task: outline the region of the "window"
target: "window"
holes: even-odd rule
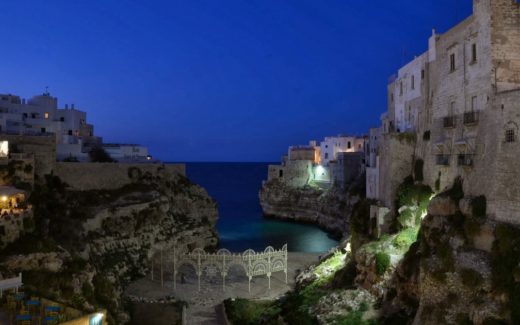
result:
[[[72,136],[73,135],[73,131],[72,130],[68,130],[68,135]]]
[[[49,113],[47,112],[44,113],[44,118],[47,119],[49,118]]]
[[[477,110],[477,96],[473,96],[471,100],[471,110],[473,111]]]
[[[472,56],[472,60],[471,62],[473,63],[477,61],[477,47],[476,43],[473,43],[472,46],[472,51],[471,49]]]
[[[415,77],[413,74],[411,77],[411,89],[414,90],[415,88]]]
[[[283,170],[279,170],[279,178],[283,178]]]
[[[394,95],[392,92],[390,96],[391,98],[391,102],[395,101],[394,100]]]
[[[60,121],[63,122],[65,121],[65,118],[64,117],[60,117]]]
[[[46,133],[46,128],[41,128],[41,133]]]
[[[32,119],[36,118],[37,114],[35,113],[31,113],[31,118],[34,118]]]
[[[423,68],[421,71],[421,79],[424,79],[425,77],[425,71]]]
[[[402,97],[403,93],[403,84],[401,80],[400,85],[400,94]]]
[[[513,129],[507,129],[505,132],[505,142],[510,143],[516,142],[515,141],[515,130]]]
[[[348,149],[352,148],[351,147],[351,143],[352,142],[348,141],[347,146]]]
[[[328,159],[329,157],[328,153],[325,153],[325,159]]]
[[[450,55],[450,72],[451,72],[455,71],[456,65],[455,59],[455,55],[454,53]]]
[[[23,113],[23,118],[27,118],[28,116],[28,114],[27,113]]]

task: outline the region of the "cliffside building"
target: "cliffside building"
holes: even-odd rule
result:
[[[462,177],[465,194],[471,196],[483,195],[487,198],[489,215],[501,221],[520,223],[520,185],[517,158],[520,154],[520,144],[518,136],[520,121],[520,19],[520,5],[514,0],[473,0],[473,15],[443,34],[433,31],[426,51],[404,66],[390,80],[388,88],[388,112],[382,117],[381,134],[375,160],[371,159],[367,175],[367,196],[378,199],[381,205],[392,209],[397,187],[404,178],[412,173],[414,162],[424,160],[424,182],[437,191],[450,187],[456,177]]]
[[[64,108],[58,108],[58,99],[46,92],[26,100],[18,96],[9,94],[0,94],[0,134],[7,135],[30,136],[44,136],[53,135],[55,139],[56,160],[72,159],[83,161],[88,160],[88,153],[93,146],[102,146],[113,159],[125,161],[146,161],[148,157],[148,152],[146,147],[136,145],[110,144],[102,144],[102,138],[94,135],[94,125],[87,123],[87,112],[76,109],[74,104],[66,104]]]
[[[291,146],[288,151],[288,155],[283,157],[281,165],[269,165],[268,180],[278,180],[291,187],[302,187],[311,184],[324,188],[328,188],[334,185],[344,188],[356,178],[357,178],[364,168],[365,150],[365,137],[343,136],[342,135],[335,137],[327,137],[319,144],[315,141],[311,141],[307,146]]]

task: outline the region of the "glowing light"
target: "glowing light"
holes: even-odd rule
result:
[[[149,155],[145,158],[148,160],[151,160],[152,158],[153,157]]]
[[[44,118],[47,119],[49,118],[49,113],[47,112],[44,113]]]
[[[8,197],[6,196],[2,196],[1,199],[2,202],[6,202],[8,199]]]
[[[90,324],[101,324],[102,319],[104,315],[102,313],[98,313],[96,314],[90,318]]]

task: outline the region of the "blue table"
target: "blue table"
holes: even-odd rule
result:
[[[40,301],[38,300],[28,300],[27,302],[26,300],[26,305],[38,306],[40,303]]]
[[[48,306],[44,309],[47,311],[55,312],[59,312],[61,309],[61,307],[59,306]]]
[[[17,321],[28,321],[32,320],[32,315],[17,315],[16,318]]]

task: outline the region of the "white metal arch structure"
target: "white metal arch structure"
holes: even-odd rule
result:
[[[198,289],[200,292],[200,283],[202,275],[214,276],[218,273],[222,278],[222,282],[223,290],[225,290],[225,281],[231,267],[236,266],[243,268],[248,278],[249,286],[249,292],[251,292],[251,281],[254,276],[267,276],[270,290],[271,286],[271,274],[278,272],[285,272],[285,281],[287,284],[287,243],[279,251],[270,246],[266,248],[263,252],[259,252],[249,249],[241,253],[232,253],[226,249],[221,249],[214,253],[209,253],[199,248],[189,252],[174,247],[173,252],[164,254],[161,250],[160,257],[161,285],[163,285],[163,264],[166,263],[172,265],[174,278],[174,289],[176,289],[176,279],[179,267],[186,264],[195,268],[196,273],[198,280]],[[155,263],[155,258],[153,258],[152,265],[152,281],[153,279],[153,266]]]

